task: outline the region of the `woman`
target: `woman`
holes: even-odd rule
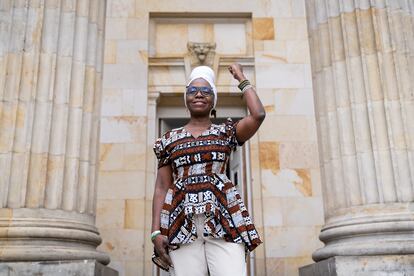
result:
[[[152,232],[151,236],[155,251],[153,258],[155,263],[175,276],[233,276],[246,276],[245,254],[259,245],[261,241],[238,192],[225,173],[230,153],[237,145],[241,145],[255,134],[265,117],[265,110],[253,87],[244,75],[241,65],[233,64],[228,69],[235,79],[239,81],[239,88],[243,91],[250,114],[237,122],[228,119],[226,123],[218,125],[211,122],[210,115],[216,106],[217,96],[213,71],[208,66],[200,66],[193,69],[184,95],[185,103],[191,115],[189,122],[183,127],[169,131],[155,142],[154,150],[158,160],[158,169],[153,200]]]

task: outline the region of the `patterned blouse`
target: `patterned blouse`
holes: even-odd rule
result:
[[[173,183],[167,192],[161,213],[161,233],[169,238],[169,244],[184,244],[193,242],[197,237],[197,231],[193,218],[193,214],[205,214],[204,236],[212,236],[216,238],[222,238],[229,242],[244,243],[246,249],[252,252],[261,242],[259,235],[235,186],[228,178],[225,173],[230,154],[239,144],[236,139],[236,126],[238,122],[234,122],[229,118],[227,122],[219,125],[213,124],[196,139],[183,127],[166,132],[161,138],[157,139],[154,145],[154,151],[158,159],[158,168],[167,165],[171,165],[173,173]]]

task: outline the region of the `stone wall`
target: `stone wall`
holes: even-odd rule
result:
[[[152,275],[152,266],[150,261],[151,245],[148,241],[151,213],[152,184],[154,179],[154,159],[151,147],[153,137],[157,136],[154,117],[149,115],[155,101],[148,98],[154,80],[149,77],[149,59],[154,54],[151,45],[150,18],[160,14],[202,13],[199,16],[210,17],[218,13],[248,16],[252,32],[242,32],[236,27],[215,38],[220,41],[217,51],[225,55],[227,49],[232,55],[237,48],[253,61],[249,67],[249,76],[256,84],[258,93],[267,109],[267,117],[259,132],[251,140],[250,153],[253,217],[265,243],[255,251],[255,275],[298,275],[298,267],[312,262],[311,255],[314,250],[322,245],[317,238],[324,220],[323,215],[316,134],[304,0],[269,0],[251,1],[247,0],[207,1],[172,0],[168,1],[120,0],[108,0],[107,11],[100,149],[100,168],[98,182],[97,222],[103,241],[100,248],[111,255],[111,266],[119,270],[121,275]],[[163,46],[157,54],[166,57],[182,57],[187,37],[184,32],[168,32],[168,23],[162,25],[161,33],[170,34],[156,37]],[[240,35],[245,35],[244,39],[252,42],[251,46],[237,47]],[[166,70],[163,74],[163,79],[177,80],[175,72]],[[235,84],[228,81],[229,91],[236,91]],[[208,29],[203,32],[207,40],[211,39]],[[226,76],[220,70],[220,76]],[[180,82],[175,85],[179,89]]]

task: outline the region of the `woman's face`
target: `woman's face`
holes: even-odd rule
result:
[[[186,95],[186,101],[187,107],[192,115],[209,115],[214,103],[214,94],[208,82],[201,78],[193,80],[187,88]]]

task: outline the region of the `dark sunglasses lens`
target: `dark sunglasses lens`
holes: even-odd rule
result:
[[[195,94],[197,92],[197,88],[193,86],[191,86],[187,88],[187,93],[190,94]]]
[[[210,88],[208,87],[201,87],[200,89],[203,94],[210,94],[212,92]]]

